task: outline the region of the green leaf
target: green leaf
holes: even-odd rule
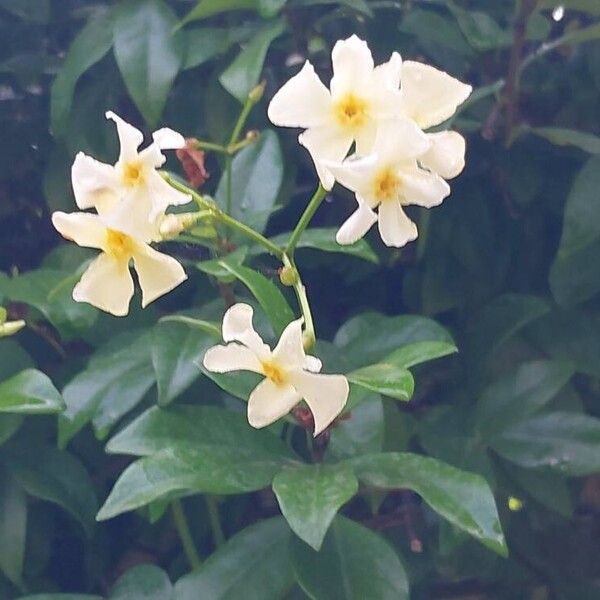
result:
[[[319,552],[315,551],[295,537],[292,541],[291,550],[293,567],[298,581],[304,591],[314,600],[364,600],[368,599],[387,600],[409,600],[408,580],[403,565],[394,551],[383,538],[370,530],[339,515],[334,521]]]
[[[348,362],[349,368],[354,368],[379,361],[400,347],[414,342],[427,341],[440,341],[452,344],[452,339],[449,333],[440,325],[434,321],[425,317],[410,315],[405,315],[392,317],[372,312],[366,312],[355,317],[346,322],[337,332],[334,341]]]
[[[600,205],[598,190],[600,186],[600,156],[594,156],[588,160],[577,176],[571,189],[565,206],[563,228],[559,248],[550,273],[550,286],[557,303],[563,306],[572,306],[590,298],[600,290],[600,268],[596,259],[600,245],[600,226],[596,218]]]
[[[282,517],[269,518],[244,529],[230,539],[214,553],[195,571],[181,578],[175,585],[173,600],[195,600],[202,598],[213,600],[232,600],[236,598],[247,600],[280,600],[293,583],[293,575],[290,563],[288,546],[290,535],[289,528]]]
[[[233,281],[235,279],[227,269],[220,265],[221,258],[205,260],[196,263],[196,267],[203,272],[223,280],[229,280]],[[246,257],[248,250],[247,246],[241,246],[232,252],[226,255],[226,260],[230,263],[234,263],[238,265],[242,265]]]
[[[50,123],[54,135],[64,134],[73,99],[76,84],[80,77],[107,54],[113,43],[113,11],[106,11],[92,17],[73,40],[60,70],[53,82],[51,90],[50,107]]]
[[[44,373],[34,369],[28,369],[21,372],[0,384],[0,413],[5,412],[19,414],[52,414],[61,412],[65,407],[63,399],[50,380]]]
[[[116,60],[128,91],[149,126],[154,127],[158,124],[171,87],[183,61],[185,49],[184,40],[180,33],[173,33],[178,19],[162,0],[131,0],[120,4],[116,13],[114,29],[114,51]]]
[[[190,11],[182,21],[180,25],[181,26],[193,21],[202,20],[221,13],[237,10],[252,10],[260,13],[261,17],[268,18],[277,14],[284,5],[286,0],[200,0],[196,6]]]
[[[287,468],[276,475],[273,481],[273,490],[277,498],[282,513],[292,530],[303,540],[317,551],[321,548],[323,540],[332,521],[340,508],[358,492],[358,482],[352,471],[342,465],[324,465],[314,464]]]
[[[232,216],[257,231],[262,233],[265,229],[270,216],[273,211],[283,179],[283,156],[277,135],[272,130],[265,130],[257,142],[241,150],[234,158],[232,162]],[[220,181],[215,197],[219,204],[224,207],[227,203],[227,181],[225,173]],[[239,240],[234,235],[233,240]],[[244,237],[243,242],[248,242]]]
[[[21,582],[26,543],[27,523],[27,501],[26,496],[22,488],[0,464],[0,569],[14,584],[19,585]]]
[[[459,351],[453,343],[446,341],[420,341],[407,344],[396,350],[390,354],[385,358],[385,362],[403,368],[407,369],[413,366],[452,354]]]
[[[560,4],[564,6],[567,11],[577,11],[586,12],[595,15],[600,15],[600,7],[596,1],[597,0],[563,0]],[[540,0],[539,8],[540,10],[549,9],[554,9],[557,5],[556,0]]]
[[[197,326],[191,326],[187,322],[162,320],[152,330],[152,360],[158,388],[158,405],[167,405],[188,388],[201,374],[197,363],[202,357],[208,348],[214,345],[221,337],[219,329],[210,333]]]
[[[1,8],[22,19],[36,23],[47,23],[50,15],[50,0],[0,0],[0,8]]]
[[[308,6],[331,5],[340,5],[348,7],[369,17],[373,17],[373,12],[365,0],[291,0],[289,2],[295,6]]]
[[[592,154],[600,154],[600,137],[588,132],[555,127],[540,127],[538,128],[526,128],[522,131],[534,134],[547,140],[553,144],[559,146],[573,146]]]
[[[275,475],[288,460],[277,454],[263,453],[259,455],[250,453],[242,446],[227,447],[206,445],[195,448],[167,448],[151,456],[146,457],[133,463],[123,472],[97,516],[97,520],[106,520],[124,512],[136,509],[164,496],[172,494],[183,495],[194,493],[227,494],[239,494],[257,490],[269,485]]]
[[[116,337],[96,351],[85,369],[74,377],[63,389],[63,395],[67,408],[59,417],[59,444],[64,447],[72,437],[92,420],[97,435],[103,439],[115,423],[125,414],[139,403],[154,383],[155,378],[151,360],[151,344],[150,331],[140,332],[127,332]]]
[[[187,42],[186,47],[186,57],[182,69],[183,70],[194,68],[203,64],[216,56],[225,53],[232,46],[234,42],[228,35],[228,29],[224,28],[203,27],[185,31],[184,34]]]
[[[463,9],[450,0],[446,0],[447,7],[456,19],[459,26],[468,41],[475,50],[481,51],[485,51],[500,47],[509,46],[512,42],[513,37],[511,32],[502,29],[494,19],[489,14],[480,11]]]
[[[506,557],[507,551],[493,495],[485,479],[478,475],[466,472],[429,457],[406,453],[383,453],[375,455],[369,455],[348,461],[354,468],[359,479],[368,485],[386,489],[409,488],[420,494],[427,503],[438,513],[453,524],[473,536],[489,548]]]
[[[53,593],[47,594],[37,594],[25,596],[18,600],[105,600],[100,596],[83,594]]]
[[[262,378],[259,374],[248,372],[217,373],[209,371],[198,361],[198,367],[202,372],[206,376],[210,379],[224,391],[234,397],[247,402],[252,391],[260,382]]]
[[[224,88],[241,103],[245,102],[251,90],[258,84],[267,52],[271,43],[285,31],[285,24],[278,20],[267,24],[258,32],[251,39],[234,60],[219,77],[219,81]]]
[[[574,369],[569,363],[551,360],[539,360],[521,364],[514,370],[495,381],[485,389],[476,407],[476,426],[483,438],[492,437],[538,411],[553,398],[572,376]]]
[[[234,412],[211,406],[193,406],[181,405],[164,409],[153,407],[147,410],[110,440],[105,448],[107,452],[113,454],[128,454],[138,456],[147,456],[158,453],[165,448],[198,448],[209,446],[217,448],[238,447],[243,448],[249,453],[258,456],[280,455],[282,459],[293,457],[284,442],[267,430],[256,430],[248,424],[245,414]]]
[[[521,466],[529,468],[546,468],[574,476],[588,475],[600,471],[600,454],[598,450],[600,442],[600,420],[587,415],[568,412],[553,412],[534,416],[521,422],[491,440],[491,447],[503,457]]]
[[[351,245],[340,245],[334,240],[338,228],[310,228],[304,232],[296,248],[305,248],[321,250],[325,252],[345,254],[366,260],[373,263],[378,263],[379,259],[366,240],[362,239]],[[269,239],[278,246],[285,247],[291,235],[291,232],[287,232]],[[265,252],[264,248],[259,245],[252,249],[254,254],[261,254]]]
[[[144,600],[172,600],[173,588],[168,576],[163,570],[154,565],[144,564],[133,567],[126,572],[116,581],[107,600],[130,600],[134,598],[144,598]]]
[[[12,414],[2,414],[0,417],[0,446],[10,439],[19,429],[23,423],[24,417],[20,415]]]
[[[353,371],[346,375],[348,380],[352,383],[374,392],[382,394],[403,401],[408,401],[412,396],[414,389],[414,380],[411,373],[407,370],[387,362],[376,363]]]
[[[261,306],[267,315],[276,333],[280,335],[285,328],[295,317],[293,312],[279,288],[263,275],[247,267],[238,265],[225,259],[218,262],[222,267],[233,275],[247,287]]]

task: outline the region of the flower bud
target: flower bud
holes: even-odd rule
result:
[[[26,324],[24,320],[19,320],[15,321],[11,321],[5,322],[0,325],[0,337],[7,337],[13,335],[22,329]]]
[[[255,104],[259,102],[263,95],[265,90],[266,85],[266,81],[263,80],[248,93],[248,98],[251,102]]]
[[[160,224],[159,229],[160,234],[163,240],[175,238],[178,235],[183,231],[193,226],[198,221],[198,213],[185,213],[183,214],[169,214],[164,216]]]
[[[298,275],[296,271],[293,267],[285,266],[279,270],[279,275],[280,281],[282,285],[290,287],[295,285],[298,280]]]

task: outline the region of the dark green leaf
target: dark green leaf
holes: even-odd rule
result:
[[[0,464],[0,570],[14,583],[18,585],[21,581],[26,543],[27,517],[27,501],[25,493],[18,483]]]
[[[54,134],[59,135],[64,133],[71,107],[76,84],[78,80],[84,73],[105,56],[112,46],[113,40],[113,11],[107,11],[91,18],[74,39],[66,56],[60,71],[54,80],[51,91],[50,116],[51,127]]]
[[[273,481],[273,490],[277,498],[282,513],[293,531],[303,540],[318,552],[320,548],[329,527],[338,510],[358,492],[358,482],[351,470],[341,465],[324,465],[314,464],[287,468],[276,475]]]
[[[186,16],[180,24],[183,25],[192,21],[201,20],[220,13],[243,9],[252,10],[258,9],[258,0],[200,0],[197,4]]]
[[[83,594],[53,593],[47,594],[37,594],[25,596],[18,600],[105,600],[100,596]]]
[[[521,422],[492,440],[491,445],[493,449],[506,459],[528,468],[546,468],[574,476],[587,475],[600,471],[600,454],[597,447],[600,443],[600,420],[587,415],[568,412],[553,412],[535,416]]]
[[[283,158],[279,141],[277,135],[271,130],[263,131],[258,141],[240,151],[234,158],[232,162],[232,216],[252,228],[262,233],[265,229],[270,216],[273,211],[283,179]],[[225,174],[220,181],[215,197],[221,206],[227,206],[227,179]],[[248,239],[243,239],[245,244]]]
[[[573,146],[592,154],[600,154],[600,137],[588,132],[580,131],[569,129],[553,127],[542,127],[540,128],[525,128],[524,131],[532,133],[547,140],[555,145],[562,146]]]
[[[523,363],[513,371],[497,380],[485,389],[477,405],[476,412],[477,427],[483,438],[492,437],[538,411],[557,394],[560,389],[567,383],[573,374],[573,367],[568,363],[550,360],[541,360]]]
[[[19,414],[52,414],[61,412],[66,407],[63,399],[50,380],[44,373],[34,369],[28,369],[21,372],[0,384],[0,413],[5,412]]]
[[[496,48],[511,45],[513,37],[512,33],[501,28],[495,20],[488,14],[484,12],[473,10],[467,10],[458,6],[452,1],[446,0],[446,4],[451,12],[457,20],[458,24],[466,38],[473,48],[480,51],[485,51]]]
[[[453,343],[445,341],[420,341],[407,344],[396,350],[383,359],[387,363],[406,369],[419,364],[449,355],[459,351]]]
[[[163,570],[154,565],[144,564],[132,568],[123,574],[117,581],[111,591],[108,600],[131,600],[135,598],[142,598],[145,600],[172,600],[173,588],[168,576]]]
[[[0,0],[0,7],[14,15],[25,20],[37,23],[46,23],[50,15],[50,0]]]
[[[23,423],[24,417],[20,415],[12,414],[2,414],[0,417],[0,446],[10,439],[18,430]]]
[[[199,569],[176,582],[173,600],[195,600],[202,598],[213,600],[232,600],[236,598],[247,600],[280,600],[293,583],[293,575],[290,563],[288,545],[290,534],[289,529],[283,518],[278,517],[261,521],[256,524],[246,528],[229,540],[205,561]]]
[[[280,21],[273,21],[256,33],[234,60],[220,76],[219,80],[222,86],[241,103],[245,102],[250,91],[258,84],[267,52],[271,43],[285,31],[285,25]]]
[[[485,479],[480,476],[460,470],[432,458],[406,453],[385,453],[365,456],[349,461],[354,467],[359,479],[368,485],[387,489],[408,488],[418,492],[433,509],[453,524],[469,533],[488,547],[506,557],[507,551],[493,495]]]
[[[385,362],[375,364],[364,367],[351,372],[346,375],[349,381],[354,384],[374,392],[382,394],[403,401],[408,401],[412,396],[414,389],[414,380],[410,372],[391,363]]]
[[[298,582],[306,593],[314,600],[376,600],[409,600],[408,580],[403,565],[389,544],[377,534],[354,522],[339,516],[334,521],[319,553],[295,537],[292,541],[291,550],[293,566]]]
[[[184,40],[180,33],[173,33],[178,19],[162,0],[131,0],[120,4],[115,17],[114,36],[114,51],[116,60],[128,90],[136,105],[150,126],[155,127],[159,121],[171,87],[183,61],[185,46]]]
[[[184,32],[187,42],[186,57],[182,69],[188,69],[196,67],[225,52],[236,42],[231,37],[228,29],[224,28],[203,27],[201,28],[191,29]]]
[[[215,259],[206,260],[196,263],[196,267],[203,272],[223,280],[230,279],[232,282],[235,278],[231,275],[230,271],[223,267],[219,262],[223,259],[217,258]],[[248,250],[247,246],[243,246],[226,255],[227,262],[238,265],[242,265],[246,257]]]

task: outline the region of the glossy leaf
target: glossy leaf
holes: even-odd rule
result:
[[[168,576],[163,570],[154,565],[144,564],[133,567],[121,576],[114,585],[107,600],[130,600],[134,598],[143,598],[146,600],[172,600],[173,588]]]
[[[237,10],[251,10],[259,12],[265,18],[274,16],[283,6],[286,0],[200,0],[197,4],[186,16],[181,24],[186,24],[192,21],[202,20],[212,16],[226,12]]]
[[[19,483],[0,465],[0,572],[5,574],[8,579],[18,586],[21,582],[25,553],[27,526],[27,501],[25,493]]]
[[[600,154],[600,137],[588,132],[569,129],[550,127],[542,127],[540,128],[528,128],[524,130],[543,138],[555,145],[562,146],[573,146],[592,154]]]
[[[320,549],[324,538],[333,519],[340,508],[358,492],[358,482],[351,470],[340,465],[323,465],[315,464],[283,469],[273,480],[273,490],[277,498],[282,513],[293,531],[316,551]]]
[[[416,365],[449,355],[459,351],[453,343],[445,341],[420,341],[407,344],[394,351],[385,358],[385,362],[406,369]]]
[[[458,24],[466,38],[474,49],[481,51],[485,51],[496,48],[511,45],[513,37],[511,32],[502,29],[494,19],[487,13],[480,11],[463,9],[450,0],[446,0],[446,4],[456,19]]]
[[[315,600],[363,600],[367,599],[388,600],[409,600],[408,580],[402,563],[394,551],[382,537],[372,531],[339,515],[332,524],[321,550],[317,552],[298,539],[292,541],[291,550],[293,566],[298,582],[309,597]]]
[[[22,424],[24,419],[23,415],[9,414],[2,414],[0,417],[0,446],[10,439],[18,430]]]
[[[453,524],[471,535],[496,552],[505,556],[507,551],[493,495],[485,479],[478,475],[466,472],[429,457],[406,453],[384,453],[376,455],[364,456],[350,461],[359,479],[368,485],[386,489],[408,488],[417,492],[438,513]]]
[[[65,404],[60,394],[51,381],[44,373],[34,369],[26,369],[0,384],[0,413],[29,414],[52,414],[59,413],[65,408]]]
[[[387,362],[381,362],[361,368],[346,374],[349,382],[374,392],[382,394],[403,401],[408,401],[412,396],[414,389],[414,380],[411,373],[407,370]]]
[[[115,16],[114,35],[114,49],[115,57],[129,93],[150,127],[155,127],[159,121],[171,87],[183,61],[185,46],[184,41],[179,33],[174,33],[174,29],[177,24],[177,18],[162,0],[131,0],[120,4]]]

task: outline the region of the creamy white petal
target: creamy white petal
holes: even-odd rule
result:
[[[242,370],[262,373],[262,369],[261,364],[256,355],[250,349],[243,345],[236,343],[230,343],[226,345],[217,345],[207,350],[204,356],[203,363],[204,367],[210,371],[220,373]]]
[[[184,137],[179,133],[169,128],[165,127],[155,131],[152,135],[154,142],[158,145],[160,149],[167,150],[178,149],[184,147],[186,143]]]
[[[144,308],[154,300],[170,291],[186,280],[187,276],[182,266],[175,258],[157,251],[145,244],[140,243],[136,252],[133,257],[134,265],[142,292],[142,307]]]
[[[153,207],[150,213],[150,220],[154,220],[164,212],[168,206],[182,205],[191,202],[192,198],[191,195],[180,192],[171,186],[155,171],[150,171],[147,176],[146,188],[151,197]]]
[[[161,239],[159,228],[160,217],[151,220],[150,216],[154,210],[154,206],[151,195],[145,186],[137,186],[125,191],[120,201],[110,213],[102,218],[109,227],[123,232],[143,242],[157,241]]]
[[[102,249],[105,245],[107,229],[99,216],[91,213],[72,213],[68,214],[60,211],[52,213],[52,223],[59,233],[68,240],[72,241],[81,246],[86,247]]]
[[[407,243],[416,239],[418,234],[416,225],[410,220],[404,212],[400,202],[395,200],[389,200],[382,203],[379,208],[378,223],[380,234],[383,241],[387,246],[398,247],[402,247]]]
[[[119,162],[130,160],[137,156],[137,151],[143,140],[143,133],[111,111],[105,113],[106,118],[114,121],[117,127],[117,130],[120,143],[120,153]]]
[[[338,244],[345,245],[352,244],[363,237],[377,220],[377,215],[364,201],[359,200],[357,209],[341,226],[336,235],[336,240]]]
[[[261,428],[271,424],[289,412],[301,399],[298,394],[291,385],[280,386],[276,385],[269,379],[265,379],[254,389],[250,395],[248,402],[248,420],[250,425],[256,428]]]
[[[129,270],[127,261],[120,261],[107,254],[102,253],[91,263],[74,289],[72,295],[74,300],[78,302],[86,302],[116,316],[124,316],[128,314],[130,300],[134,292],[133,281]]]
[[[369,85],[372,79],[374,64],[371,52],[366,42],[360,39],[355,34],[346,39],[336,42],[332,52],[333,75],[330,85],[331,92],[334,100],[347,93],[352,92],[369,91]]]
[[[308,129],[299,136],[299,143],[305,147],[310,153],[314,163],[320,180],[324,188],[329,191],[333,186],[335,182],[335,178],[331,172],[323,163],[329,161],[339,163],[344,159],[353,142],[352,134],[347,131],[334,127],[319,127]]]
[[[288,324],[282,333],[279,341],[273,352],[274,359],[280,364],[293,368],[304,368],[306,358],[303,346],[302,328],[304,321],[303,317]]]
[[[308,128],[323,125],[330,119],[331,96],[328,90],[317,76],[311,63],[306,61],[300,72],[283,85],[270,102],[268,109],[268,116],[272,123],[279,126]]]
[[[396,164],[403,161],[416,158],[424,154],[430,148],[430,142],[426,134],[412,121],[406,118],[399,118],[394,120],[384,121],[379,125],[377,136],[373,150],[381,164]]]
[[[368,120],[361,128],[356,131],[355,135],[356,153],[361,156],[367,156],[373,151],[378,131],[378,125],[376,120]]]
[[[309,371],[315,373],[319,373],[322,368],[322,364],[321,360],[316,357],[309,355],[305,356],[304,368]]]
[[[401,105],[402,95],[400,89],[400,85],[402,66],[402,60],[399,54],[394,52],[388,62],[374,68],[371,87],[373,91],[370,98],[371,112],[374,117],[379,120],[397,118],[401,116]]]
[[[391,90],[398,90],[400,86],[402,67],[402,58],[398,52],[393,52],[389,60],[385,63],[376,66],[373,72],[373,77],[375,84],[379,87]]]
[[[450,188],[446,181],[436,174],[420,169],[416,169],[402,173],[402,187],[403,203],[408,204],[413,204],[428,208],[439,205],[450,193]]]
[[[443,132],[428,134],[428,138],[430,142],[430,147],[428,151],[419,158],[419,162],[425,167],[438,174],[445,179],[450,179],[455,177],[460,174],[464,167],[465,163],[465,151],[466,145],[464,137],[455,131],[443,131]]]
[[[288,375],[291,384],[307,403],[313,415],[315,424],[314,436],[318,435],[339,415],[346,403],[349,390],[348,380],[343,375],[333,375],[310,373],[306,371],[295,371]]]
[[[140,161],[142,161],[148,170],[159,168],[166,162],[166,156],[162,152],[158,143],[152,143],[141,151],[138,156]]]
[[[119,200],[120,184],[118,175],[114,167],[98,161],[80,151],[76,156],[71,169],[71,180],[77,206],[82,209],[96,208],[100,214],[109,212]]]
[[[404,61],[402,69],[402,107],[405,114],[414,120],[418,125],[424,129],[437,125],[452,116],[459,105],[465,101],[472,91],[472,87],[431,66],[411,61]]]
[[[365,157],[360,157],[355,154],[341,162],[325,161],[323,164],[332,174],[339,183],[350,190],[364,196],[370,192],[372,180],[379,166],[379,157],[375,154],[371,154]]]
[[[222,325],[222,335],[225,342],[238,341],[250,348],[262,361],[271,357],[271,351],[268,345],[264,343],[261,337],[255,330],[252,323],[253,313],[253,309],[250,305],[243,303],[236,303],[225,312]]]

